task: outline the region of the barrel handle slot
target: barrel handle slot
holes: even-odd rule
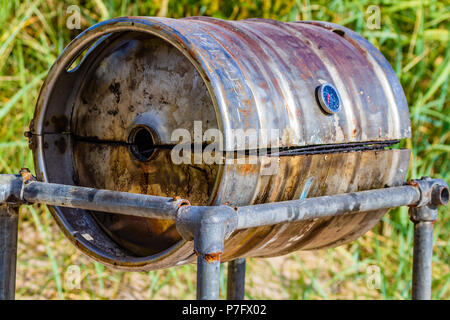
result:
[[[345,37],[345,31],[344,31],[340,29],[335,29],[331,30],[331,31],[337,34],[342,37]]]
[[[91,51],[92,51],[102,42],[112,34],[110,33],[109,33],[98,38],[96,38],[91,41],[77,51],[74,56],[65,68],[68,73],[72,73],[78,70],[81,65],[84,61],[89,55]]]

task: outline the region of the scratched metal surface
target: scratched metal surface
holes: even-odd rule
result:
[[[224,151],[246,150],[254,143],[245,139],[242,143],[233,139],[232,129],[281,129],[281,138],[270,140],[271,145],[286,148],[321,145],[342,145],[358,142],[389,141],[410,137],[409,112],[403,92],[393,70],[381,54],[368,42],[355,33],[343,27],[319,22],[284,23],[271,20],[256,19],[231,21],[202,17],[180,19],[129,17],[106,21],[89,28],[72,41],[52,67],[42,87],[30,129],[37,176],[43,181],[185,198],[196,204],[218,204],[243,205],[325,195],[397,185],[404,181],[409,159],[409,150],[380,150],[281,156],[278,168],[268,175],[260,174],[267,163],[236,165],[174,165],[167,149],[159,150],[149,162],[138,162],[128,150],[127,139],[133,126],[144,124],[155,130],[159,146],[173,146],[170,136],[174,129],[182,128],[194,135],[193,121],[203,121],[203,129],[219,128],[224,134]],[[65,234],[84,252],[98,261],[124,269],[143,270],[162,268],[195,261],[191,244],[182,241],[171,222],[87,212],[81,210],[53,207],[51,211]],[[381,211],[236,232],[226,243],[224,260],[242,256],[275,256],[301,249],[315,249],[339,245],[357,238],[371,228],[386,211]],[[323,81],[333,84],[342,96],[342,110],[331,116],[323,113],[315,100],[315,90]],[[86,48],[90,48],[76,69],[66,71],[72,61]]]
[[[280,167],[276,175],[266,176],[259,175],[260,166],[237,165],[228,167],[228,170],[242,177],[247,181],[242,181],[248,191],[245,195],[248,201],[254,203],[274,202],[351,192],[401,185],[405,180],[408,167],[410,154],[409,150],[392,150],[339,153],[324,155],[303,155],[280,158]],[[336,246],[352,241],[372,228],[388,210],[342,216],[312,221],[255,228],[236,232],[226,243],[223,257],[225,260],[237,257],[252,256],[276,256],[302,249],[317,249]],[[232,199],[235,187],[231,185],[225,185],[225,191]]]

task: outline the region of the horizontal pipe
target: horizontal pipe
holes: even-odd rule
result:
[[[411,185],[379,189],[330,196],[326,196],[304,199],[239,207],[238,212],[238,224],[237,229],[243,229],[289,222],[327,217],[340,215],[351,212],[355,213],[396,207],[416,204],[420,199],[421,195],[419,190]]]
[[[409,185],[364,191],[352,193],[296,200],[239,207],[237,229],[243,229],[261,226],[271,225],[293,221],[307,220],[344,214],[376,210],[416,204],[420,201],[421,195],[419,188]],[[175,220],[179,207],[190,202],[186,200],[176,200],[172,198],[82,187],[33,181],[23,184],[22,199],[31,203],[40,203],[57,206],[76,208],[152,218],[167,219]]]
[[[176,200],[172,198],[131,193],[74,186],[34,181],[24,185],[22,196],[25,201],[32,203],[41,203],[50,205],[98,211],[151,218],[166,219],[175,219],[179,207],[190,202],[180,199]]]

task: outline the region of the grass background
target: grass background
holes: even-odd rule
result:
[[[409,177],[428,175],[449,181],[450,119],[448,92],[450,65],[449,35],[450,1],[383,1],[233,0],[180,0],[128,1],[102,0],[75,1],[37,0],[32,1],[0,0],[0,173],[16,173],[22,167],[33,168],[31,152],[23,135],[32,116],[39,89],[48,70],[63,49],[81,30],[70,30],[66,27],[67,9],[72,3],[78,5],[82,15],[81,26],[82,30],[102,20],[118,16],[133,15],[180,17],[196,15],[205,15],[227,19],[242,19],[252,17],[272,18],[284,21],[305,20],[324,20],[344,25],[360,33],[381,50],[391,64],[401,81],[409,104],[413,126],[413,136],[402,144],[413,150]],[[338,248],[313,252],[299,252],[282,257],[269,259],[249,259],[246,286],[246,297],[252,299],[410,299],[413,229],[405,208],[390,211],[379,225],[357,241]],[[17,299],[182,299],[195,298],[195,266],[183,266],[166,270],[138,273],[126,273],[107,268],[84,257],[62,236],[46,208],[35,205],[21,208],[17,278]],[[437,300],[450,298],[449,245],[450,219],[447,208],[442,208],[435,226],[434,269],[432,297]],[[370,14],[366,11],[370,5],[378,5],[381,11],[381,29],[371,31],[366,24]],[[72,288],[66,285],[71,278],[70,266],[76,266],[81,272],[82,278],[79,288]],[[379,272],[381,282],[378,289],[369,285],[372,271]],[[226,268],[222,268],[221,287],[225,288]]]

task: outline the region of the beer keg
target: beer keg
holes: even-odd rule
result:
[[[237,206],[338,194],[399,185],[405,181],[410,155],[409,150],[395,148],[401,139],[408,138],[411,132],[408,106],[401,86],[389,63],[373,45],[356,33],[342,26],[317,21],[283,22],[266,19],[231,21],[205,17],[192,17],[180,19],[145,17],[122,17],[101,22],[84,31],[70,43],[52,66],[42,87],[30,129],[30,146],[33,151],[36,174],[40,181],[186,199],[193,205],[221,205]],[[105,264],[128,270],[151,270],[196,262],[192,242],[184,241],[172,221],[129,216],[62,207],[51,207],[50,211],[66,236],[87,255]],[[354,240],[372,228],[388,210],[367,212],[236,231],[226,241],[222,261],[243,257],[272,257],[295,251],[334,247]],[[205,155],[211,146],[213,160]]]

